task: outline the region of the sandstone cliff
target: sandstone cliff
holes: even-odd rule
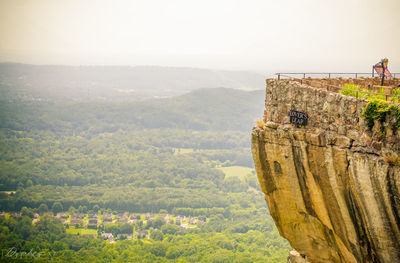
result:
[[[400,167],[390,160],[391,156],[400,155],[400,132],[393,131],[390,127],[390,119],[383,123],[376,123],[370,131],[363,120],[359,118],[367,102],[362,100],[327,91],[326,89],[314,88],[297,82],[285,80],[267,80],[265,126],[254,128],[252,134],[252,151],[258,178],[271,214],[282,236],[288,240],[293,248],[306,257],[308,262],[400,262]],[[289,122],[289,113],[291,109],[306,112],[309,118],[308,126],[296,127]]]

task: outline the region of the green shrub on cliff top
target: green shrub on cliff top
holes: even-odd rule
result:
[[[395,119],[392,125],[392,130],[397,130],[400,126],[400,108],[395,105],[382,100],[374,99],[367,104],[361,117],[365,119],[367,125],[371,130],[374,125],[375,119],[381,123],[385,122],[388,118],[387,117],[391,116]]]
[[[392,93],[394,95],[400,95],[400,88],[397,88],[393,90]],[[395,96],[397,97],[392,97],[392,101],[398,103],[400,102],[400,97]]]
[[[370,130],[373,128],[375,119],[382,124],[391,116],[394,120],[391,127],[394,131],[400,128],[400,108],[397,106],[386,101],[386,96],[382,94],[382,95],[366,93],[364,92],[372,92],[361,88],[357,85],[351,84],[346,84],[342,90],[341,89],[341,94],[355,97],[362,98],[370,100],[364,109],[363,113],[360,117],[366,120],[366,124]],[[400,101],[399,97],[395,96],[390,97],[391,102],[398,102]],[[397,88],[392,91],[392,95],[400,95],[400,89]],[[384,128],[385,127],[381,126],[381,132],[384,133]],[[382,88],[378,93],[383,93],[384,91]]]

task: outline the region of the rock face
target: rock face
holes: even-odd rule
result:
[[[287,262],[290,263],[308,263],[308,262],[304,257],[306,256],[303,256],[299,253],[296,251],[290,251]]]
[[[252,151],[258,178],[271,214],[280,232],[300,254],[305,255],[308,262],[400,262],[400,167],[392,162],[389,157],[400,155],[400,132],[393,131],[388,127],[391,119],[382,124],[376,123],[371,131],[360,117],[367,102],[359,99],[285,80],[267,80],[265,126],[254,128],[252,134]],[[304,127],[296,127],[289,122],[289,112],[291,108],[308,114],[308,125]]]

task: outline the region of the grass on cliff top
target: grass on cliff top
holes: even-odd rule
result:
[[[341,94],[354,97],[363,98],[369,100],[369,101],[374,100],[386,100],[386,96],[384,95],[384,91],[382,87],[377,93],[381,93],[382,95],[366,93],[364,92],[372,92],[369,90],[360,88],[360,86],[353,84],[348,84],[344,85],[344,89],[341,90]],[[399,103],[400,101],[400,97],[390,96],[388,96],[388,99],[392,102]],[[397,89],[394,89],[392,94],[395,95],[400,95],[400,88],[395,88]]]

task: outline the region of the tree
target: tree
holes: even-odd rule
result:
[[[57,201],[53,203],[52,210],[54,213],[58,213],[63,211],[63,207],[61,203],[58,201]]]
[[[152,232],[151,230],[150,238],[157,241],[162,241],[164,237],[162,231],[155,229]]]
[[[42,213],[48,212],[48,206],[46,204],[42,203],[42,205],[41,203],[38,209],[38,213],[40,214],[44,214]]]
[[[69,213],[75,213],[76,212],[76,208],[72,205],[71,205],[68,210]]]
[[[167,224],[161,227],[161,231],[165,234],[170,234],[174,235],[179,232],[180,232],[181,228],[179,226],[172,224]]]
[[[133,226],[131,224],[125,223],[121,225],[120,228],[120,233],[125,234],[132,234],[133,232]]]
[[[61,251],[66,250],[68,249],[68,245],[66,243],[58,241],[59,240],[56,240],[53,245],[52,247],[54,251]]]
[[[167,249],[166,254],[166,258],[171,259],[175,259],[179,257],[182,253],[181,248],[176,246],[171,246]]]
[[[160,217],[156,217],[152,224],[153,227],[157,229],[159,229],[165,224],[165,220],[164,219]]]
[[[93,206],[93,210],[95,213],[99,213],[98,212],[100,208],[97,204]]]
[[[150,252],[156,256],[161,257],[165,257],[166,251],[168,247],[168,245],[164,243],[160,242],[154,242],[150,247]]]
[[[27,216],[31,218],[35,217],[34,216],[33,210],[25,206],[23,207],[22,207],[21,211],[21,215],[23,216]]]
[[[81,213],[86,213],[87,211],[87,207],[85,206],[81,206],[83,205],[79,206],[78,211]]]
[[[120,230],[120,226],[118,224],[112,223],[111,224],[107,224],[105,227],[105,232],[110,233],[112,233],[115,237],[116,235],[121,233]]]
[[[243,192],[247,190],[248,186],[239,179],[236,177],[229,177],[223,182],[222,189],[228,192]]]
[[[54,217],[48,216],[43,216],[37,223],[33,225],[35,233],[37,234],[52,235],[60,236],[59,235],[65,234],[65,229],[62,223]]]
[[[247,224],[243,223],[241,223],[234,225],[231,229],[231,233],[245,233],[249,230],[249,226]]]
[[[20,218],[19,217],[18,222],[15,228],[15,232],[21,235],[23,239],[27,239],[31,234],[32,230],[32,222],[31,218],[27,217],[28,216],[24,216]]]
[[[26,187],[32,187],[33,185],[33,183],[31,179],[28,179],[25,184]]]

